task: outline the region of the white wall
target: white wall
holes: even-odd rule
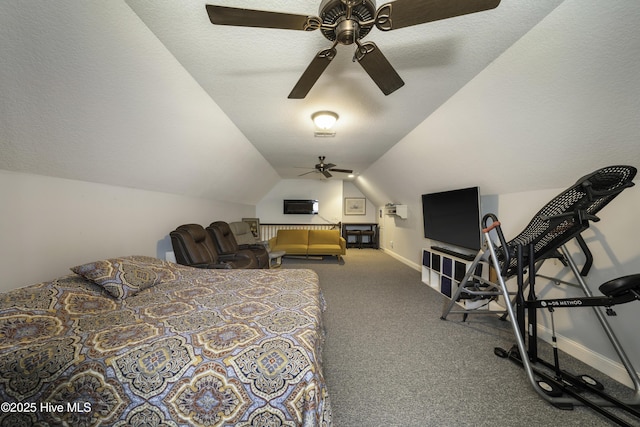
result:
[[[342,197],[342,180],[326,180],[294,179],[292,180],[281,180],[268,192],[256,206],[256,214],[261,223],[283,223],[306,224],[322,224],[339,222],[341,217]],[[319,215],[283,215],[283,199],[316,199],[319,203]]]
[[[164,258],[166,252],[172,250],[168,233],[181,224],[196,223],[206,226],[215,220],[236,221],[244,217],[258,217],[264,222],[326,223],[321,217],[337,222],[342,221],[342,203],[344,193],[351,197],[364,196],[351,184],[337,180],[318,181],[312,180],[284,180],[267,195],[258,209],[252,205],[216,201],[157,192],[0,170],[0,234],[2,241],[0,248],[0,269],[3,273],[0,283],[0,292],[55,278],[69,273],[69,268],[82,263],[111,257],[137,254]],[[283,198],[317,198],[320,202],[320,215],[282,215],[282,202]],[[375,208],[368,202],[366,216],[358,216],[358,222],[375,222]]]
[[[378,211],[375,205],[370,200],[366,199],[365,202],[365,215],[344,215],[344,205],[343,210],[342,222],[347,223],[379,223],[379,218]],[[344,198],[352,197],[357,198],[365,197],[361,191],[350,181],[344,181],[343,188],[343,194]]]
[[[605,4],[594,1],[567,0],[363,173],[356,181],[356,186],[380,207],[390,200],[408,205],[408,220],[386,221],[382,245],[391,253],[418,268],[420,261],[420,249],[430,243],[423,237],[420,194],[479,185],[482,195],[483,210],[497,213],[504,225],[506,237],[513,237],[524,227],[539,208],[582,176],[607,165],[628,164],[640,168],[640,122],[637,116],[640,109],[640,38],[637,31],[640,3],[633,1],[618,1]],[[585,234],[595,257],[595,263],[588,282],[594,286],[618,276],[640,272],[640,229],[637,225],[637,214],[640,210],[640,186],[627,190],[602,211],[603,220]],[[570,345],[577,355],[611,374],[616,374],[608,366],[611,353],[607,344],[598,332],[601,328],[588,312],[559,310],[555,316],[565,343]],[[636,367],[640,370],[640,341],[636,326],[640,321],[640,313],[632,302],[618,310],[619,316],[610,320]],[[528,177],[531,186],[506,193],[500,189],[514,175]],[[551,181],[545,171],[556,171],[561,180]],[[585,13],[584,3],[588,3],[590,13]]]
[[[336,179],[321,180],[305,179],[292,179],[290,180],[282,180],[269,191],[256,207],[256,214],[262,223],[322,224],[344,222],[376,222],[376,210],[372,203],[367,200],[365,215],[344,215],[343,206],[344,197],[365,197],[352,183]],[[319,203],[319,215],[283,215],[283,199],[317,199]]]
[[[0,56],[3,60],[0,69],[0,169],[136,188],[254,205],[280,178],[271,166],[220,108],[130,8],[123,1],[91,2],[63,0],[40,3],[36,13],[28,3],[11,1],[0,2]]]
[[[1,291],[64,275],[71,266],[100,258],[132,254],[160,256],[171,249],[167,234],[179,225],[193,221],[205,225],[215,220],[237,220],[255,215],[255,204],[280,179],[272,167],[125,2],[80,2],[72,0],[41,4],[36,14],[21,2],[0,2],[0,57],[4,58],[0,71],[0,237]]]
[[[168,233],[181,224],[198,223],[205,226],[216,220],[233,221],[255,216],[255,207],[251,205],[217,202],[205,199],[63,179],[11,172],[0,170],[0,235],[2,239],[0,246],[0,270],[2,274],[0,292],[51,279],[70,273],[69,268],[82,263],[116,256],[145,255],[164,258],[165,252],[172,250]]]

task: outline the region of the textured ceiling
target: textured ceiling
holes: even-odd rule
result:
[[[318,32],[215,26],[210,23],[202,1],[126,0],[130,7],[283,178],[296,178],[316,163],[321,154],[340,168],[363,171],[405,136],[554,9],[563,0],[504,0],[496,9],[388,32],[373,29],[363,40],[375,42],[405,82],[405,86],[385,97],[360,66],[352,61],[354,46],[338,46],[337,56],[304,100],[290,100],[287,96],[315,54],[331,44]],[[210,4],[313,15],[318,13],[319,0],[276,0],[258,3],[250,0],[217,0]],[[316,138],[310,116],[317,110],[333,110],[341,116],[336,127],[337,136],[330,138]],[[309,174],[304,177],[320,179],[322,174]]]
[[[89,2],[78,0],[39,3],[36,13],[29,2],[0,2],[0,102],[0,169],[91,182],[250,204],[256,204],[280,178],[272,167],[212,99],[149,30],[123,1]]]
[[[638,164],[638,89],[640,38],[636,29],[640,11],[637,0],[621,0],[610,5],[597,0],[535,1],[505,0],[494,10],[389,32],[373,30],[365,40],[375,40],[407,84],[386,98],[359,65],[351,62],[352,50],[341,45],[337,56],[305,100],[290,100],[286,97],[316,52],[329,45],[320,33],[216,26],[210,24],[203,0],[86,2],[79,0],[40,3],[37,14],[27,2],[0,2],[0,57],[8,59],[0,64],[0,169],[252,204],[258,203],[281,178],[294,178],[312,168],[320,154],[339,167],[363,173],[355,183],[369,199],[384,202],[399,196],[400,191],[422,194],[429,188],[453,188],[481,184],[487,195],[559,187],[593,168],[614,163]],[[336,138],[314,138],[310,115],[319,109],[330,109],[340,113]],[[315,14],[317,2],[272,0],[268,9]],[[500,175],[485,179],[485,165],[500,165]],[[454,153],[465,174],[452,173],[448,165]],[[227,5],[258,7],[244,0],[219,0]],[[321,179],[322,175],[311,173],[304,178]]]

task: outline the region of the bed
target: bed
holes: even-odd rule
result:
[[[0,426],[63,425],[78,426],[331,426],[331,410],[321,363],[321,353],[324,336],[322,321],[324,302],[315,272],[304,269],[276,270],[203,270],[142,256],[129,256],[94,262],[72,268],[72,274],[42,283],[0,294]]]

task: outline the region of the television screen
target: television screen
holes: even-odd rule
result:
[[[426,194],[422,195],[424,231],[424,237],[446,244],[477,251],[481,248],[480,195],[478,186],[462,189]]]
[[[318,200],[284,200],[284,208],[283,210],[284,214],[318,214]]]

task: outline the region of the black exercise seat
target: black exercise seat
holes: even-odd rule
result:
[[[497,255],[502,265],[503,276],[507,277],[516,276],[518,269],[517,248],[520,244],[524,248],[533,244],[533,252],[524,254],[522,265],[528,265],[530,256],[536,261],[556,257],[557,250],[564,244],[577,237],[590,226],[590,221],[600,221],[596,215],[599,211],[624,190],[634,185],[633,180],[637,172],[636,168],[631,166],[618,165],[602,168],[581,178],[572,186],[558,195],[543,207],[534,217],[522,232],[503,247],[498,248]],[[506,258],[510,259],[508,265],[504,266]],[[509,257],[505,256],[505,250],[509,252]]]
[[[634,274],[613,279],[603,284],[599,288],[600,292],[606,296],[613,297],[618,297],[633,291],[637,298],[640,298],[640,274]]]

